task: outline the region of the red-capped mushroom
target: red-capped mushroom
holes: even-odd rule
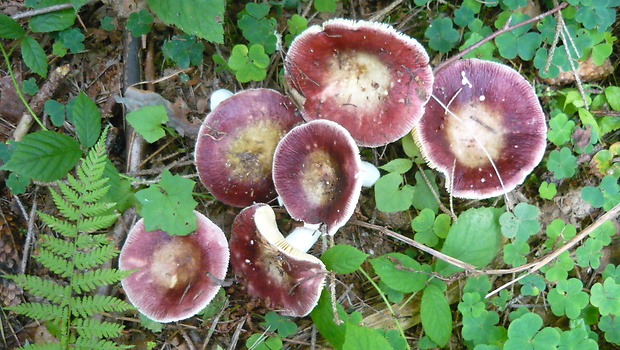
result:
[[[223,231],[202,214],[195,212],[197,219],[197,230],[185,236],[171,235],[161,230],[146,231],[142,219],[136,223],[130,231],[119,255],[119,269],[124,270],[139,269],[120,281],[129,300],[141,313],[158,322],[173,322],[191,317],[208,305],[220,288],[220,281],[225,278],[229,262],[229,246]]]
[[[332,235],[347,222],[353,213],[360,195],[361,187],[364,177],[358,148],[347,130],[338,124],[328,120],[316,120],[295,127],[281,139],[276,148],[273,163],[273,178],[276,190],[281,200],[291,217],[309,224],[326,224],[328,234]]]
[[[201,126],[196,143],[195,160],[198,173],[202,183],[217,199],[231,206],[243,207],[256,202],[266,202],[274,199],[276,195],[271,176],[273,153],[276,146],[281,137],[296,124],[303,122],[303,120],[290,100],[276,91],[268,89],[253,89],[240,92],[224,100],[213,110],[208,115]]]
[[[285,78],[292,96],[299,106],[306,120],[327,119],[337,122],[346,128],[360,146],[376,147],[398,140],[412,129],[422,115],[426,103],[430,97],[433,81],[433,76],[427,52],[416,40],[383,23],[334,19],[307,29],[293,40],[285,60]]]
[[[436,73],[433,98],[427,105],[425,113],[414,132],[414,136],[430,166],[445,174],[447,189],[456,197],[475,199],[489,198],[507,193],[520,184],[542,159],[546,146],[546,125],[545,116],[532,86],[515,70],[503,64],[475,59],[467,59],[456,62]]]
[[[277,227],[276,218],[272,208],[265,204],[255,204],[242,210],[233,222],[230,243],[232,269],[245,286],[249,295],[260,298],[265,299],[268,306],[286,316],[306,316],[317,304],[325,281],[326,271],[324,264],[317,258],[293,247],[282,235]]]

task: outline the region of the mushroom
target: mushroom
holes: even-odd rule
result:
[[[232,268],[237,277],[243,282],[249,295],[267,300],[268,307],[279,311],[282,315],[300,317],[308,314],[316,306],[324,284],[327,271],[324,265],[319,259],[296,248],[283,237],[278,228],[274,211],[268,204],[255,204],[242,210],[233,222],[230,243]]]
[[[276,146],[281,137],[296,124],[303,122],[303,120],[290,100],[276,91],[268,89],[253,89],[240,92],[224,100],[208,114],[200,129],[197,140],[195,154],[196,167],[201,181],[210,192],[219,200],[231,206],[243,207],[256,202],[266,202],[275,198],[276,194],[271,176],[273,153]]]
[[[476,59],[468,59],[455,62],[437,73],[433,90],[433,99],[427,104],[425,113],[414,131],[414,136],[430,167],[445,173],[447,190],[456,197],[475,199],[489,198],[507,193],[520,184],[542,159],[546,146],[546,126],[545,117],[533,87],[517,72],[504,64]]]
[[[327,120],[316,120],[295,127],[281,139],[276,148],[273,163],[273,179],[278,195],[291,217],[309,224],[326,224],[328,234],[332,235],[347,222],[353,213],[360,195],[362,182],[364,177],[358,148],[347,130],[335,122]]]
[[[346,128],[360,146],[377,147],[397,140],[409,132],[421,117],[431,92],[433,81],[433,76],[427,52],[416,40],[383,23],[334,19],[308,28],[293,40],[285,60],[285,79],[292,97],[300,107],[305,120],[327,119],[337,122]]]
[[[191,317],[207,306],[219,290],[221,282],[225,277],[229,262],[229,247],[223,231],[202,214],[195,212],[197,220],[197,230],[185,236],[171,235],[161,230],[146,231],[142,219],[137,222],[130,231],[119,255],[119,270],[137,270],[120,281],[130,302],[144,315],[158,322],[173,322]]]

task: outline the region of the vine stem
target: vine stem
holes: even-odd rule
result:
[[[376,283],[372,279],[365,270],[360,267],[358,271],[366,277],[366,278],[378,292],[380,296],[386,305],[392,316],[395,316],[395,313],[389,301],[386,296]],[[394,317],[394,322],[401,336],[406,339],[404,332],[400,323],[396,317]],[[409,345],[407,343],[407,349],[410,349]]]
[[[0,50],[2,53],[6,63],[7,69],[11,78],[12,82],[19,97],[22,102],[26,108],[33,118],[37,123],[43,130],[48,130],[43,124],[36,114],[32,109],[29,104],[26,100],[23,94],[15,77],[13,70],[11,66],[9,54],[6,51],[1,42],[0,45]]]
[[[561,10],[569,4],[567,2],[563,2],[558,6],[546,12],[531,18],[525,21],[516,24],[511,26],[505,26],[497,31],[479,41],[456,54],[456,55],[445,61],[440,63],[439,65],[434,68],[433,73],[435,74],[444,68],[448,66],[456,61],[485,43],[504,33],[515,29],[519,27],[539,20],[543,18]]]

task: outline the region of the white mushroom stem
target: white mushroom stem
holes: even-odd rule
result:
[[[375,183],[380,177],[380,173],[376,166],[371,163],[364,161],[361,162],[363,173],[363,177],[362,186],[365,187],[372,187]]]
[[[220,89],[213,91],[210,98],[210,109],[213,110],[222,102],[233,95],[233,92],[230,91],[226,89]]]
[[[304,226],[300,226],[293,229],[290,233],[285,239],[287,242],[300,251],[306,253],[316,242],[321,235],[321,232],[319,228],[320,225],[316,225],[308,224],[304,223]]]

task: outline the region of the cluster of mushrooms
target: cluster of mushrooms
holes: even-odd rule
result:
[[[161,230],[146,232],[141,220],[133,227],[120,253],[119,266],[122,270],[139,269],[121,281],[128,298],[145,316],[160,322],[170,322],[194,316],[212,300],[226,276],[229,260],[235,274],[251,296],[264,299],[266,305],[288,316],[306,316],[317,303],[326,275],[325,265],[307,252],[321,234],[332,235],[349,220],[355,209],[366,172],[363,167],[358,147],[376,147],[388,144],[412,132],[430,166],[445,174],[447,190],[454,196],[465,198],[488,198],[512,191],[542,159],[546,143],[545,117],[531,85],[514,70],[499,63],[474,59],[461,60],[433,74],[426,51],[416,40],[383,23],[334,19],[307,29],[292,42],[285,61],[285,80],[292,99],[270,89],[251,89],[234,94],[215,107],[204,120],[197,139],[195,161],[201,181],[213,196],[227,205],[244,208],[234,220],[229,243],[222,230],[201,214],[197,212],[198,230],[186,236],[171,236]],[[304,222],[285,238],[278,228],[274,211],[268,204],[277,199],[292,218]]]

